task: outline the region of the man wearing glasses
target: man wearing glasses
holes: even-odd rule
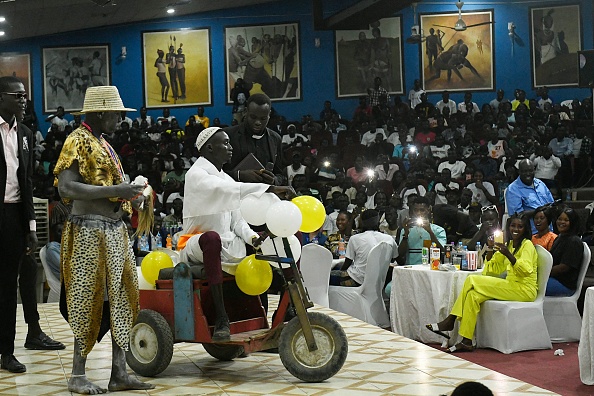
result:
[[[15,373],[26,372],[26,367],[14,357],[14,343],[16,331],[17,281],[21,265],[20,283],[26,319],[29,329],[25,347],[31,349],[63,349],[64,345],[51,339],[41,331],[35,303],[35,276],[36,266],[29,265],[32,260],[29,256],[33,254],[37,245],[36,227],[31,176],[33,172],[34,155],[32,150],[35,144],[34,134],[20,122],[25,114],[27,94],[21,81],[11,76],[0,77],[0,133],[2,154],[0,158],[0,188],[3,198],[0,214],[0,249],[3,253],[3,258],[0,264],[1,275],[0,280],[0,343],[0,369]]]
[[[534,210],[544,204],[555,202],[547,186],[540,180],[535,177],[535,168],[533,162],[526,158],[519,163],[519,177],[513,182],[508,187],[505,194],[507,213],[512,214],[524,212],[528,216],[532,217]],[[531,220],[532,234],[537,233],[533,220]]]

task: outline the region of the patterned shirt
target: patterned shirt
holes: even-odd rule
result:
[[[54,173],[55,177],[54,186],[58,187],[58,182],[59,174],[64,170],[70,168],[74,161],[78,161],[79,173],[86,184],[101,186],[108,186],[120,184],[123,180],[117,165],[111,157],[100,140],[95,137],[89,130],[81,126],[70,134],[64,143],[60,156],[54,169]],[[121,208],[129,214],[133,213],[130,201],[124,201]],[[118,197],[109,198],[109,200],[114,202],[118,201]],[[63,198],[63,200],[67,205],[71,200]]]
[[[390,99],[388,91],[384,88],[382,87],[377,88],[379,89],[372,88],[369,92],[369,97],[370,105],[371,107],[378,106],[381,102],[380,98],[384,97],[385,99],[385,103],[389,103],[389,99]]]

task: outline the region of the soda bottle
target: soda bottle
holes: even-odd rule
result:
[[[167,234],[166,241],[166,248],[171,249],[172,249],[172,241],[171,234]]]
[[[157,234],[155,238],[155,247],[158,248],[162,248],[162,238],[160,233],[157,233]]]

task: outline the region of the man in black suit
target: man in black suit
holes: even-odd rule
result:
[[[33,199],[32,179],[34,156],[32,149],[35,144],[34,136],[28,128],[19,122],[24,116],[27,96],[23,84],[15,76],[0,77],[0,152],[0,188],[3,198],[0,210],[0,251],[4,252],[0,265],[0,308],[0,368],[15,373],[26,372],[26,367],[14,357],[14,342],[16,331],[17,278],[22,261],[21,284],[23,301],[28,303],[24,308],[29,328],[26,344],[29,349],[64,349],[63,345],[52,340],[43,333],[39,327],[39,318],[35,303],[35,274],[30,272],[37,270],[36,266],[30,265],[31,257],[37,246],[36,226]]]
[[[281,185],[278,176],[282,175],[282,150],[280,134],[266,127],[270,119],[271,107],[271,101],[267,95],[258,93],[250,96],[246,104],[246,114],[242,123],[238,125],[223,129],[228,134],[233,150],[232,160],[223,169],[236,181],[247,182],[254,182]],[[274,165],[272,169],[251,169],[232,172],[235,167],[251,152],[264,167],[270,162]]]

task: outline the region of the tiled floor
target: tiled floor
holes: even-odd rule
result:
[[[219,362],[206,353],[200,344],[180,343],[175,345],[173,359],[168,368],[156,378],[145,379],[156,385],[156,389],[149,391],[119,392],[120,395],[130,394],[173,395],[323,395],[436,395],[450,393],[457,384],[470,380],[477,380],[485,384],[498,395],[553,395],[553,393],[477,365],[392,333],[364,323],[341,313],[315,306],[314,310],[329,314],[341,323],[349,339],[349,351],[347,360],[340,373],[323,383],[304,383],[294,377],[286,371],[277,354],[255,353],[247,357],[230,362]],[[39,309],[42,320],[42,328],[54,338],[64,342],[67,347],[65,351],[28,351],[23,348],[26,326],[22,318],[17,324],[17,347],[15,354],[27,367],[27,374],[11,374],[6,371],[0,371],[0,395],[68,395],[66,379],[70,376],[73,343],[71,331],[59,313],[57,304],[40,304]],[[109,340],[95,346],[88,359],[87,372],[89,379],[106,388],[110,373],[111,348]],[[23,318],[19,307],[18,317]]]

